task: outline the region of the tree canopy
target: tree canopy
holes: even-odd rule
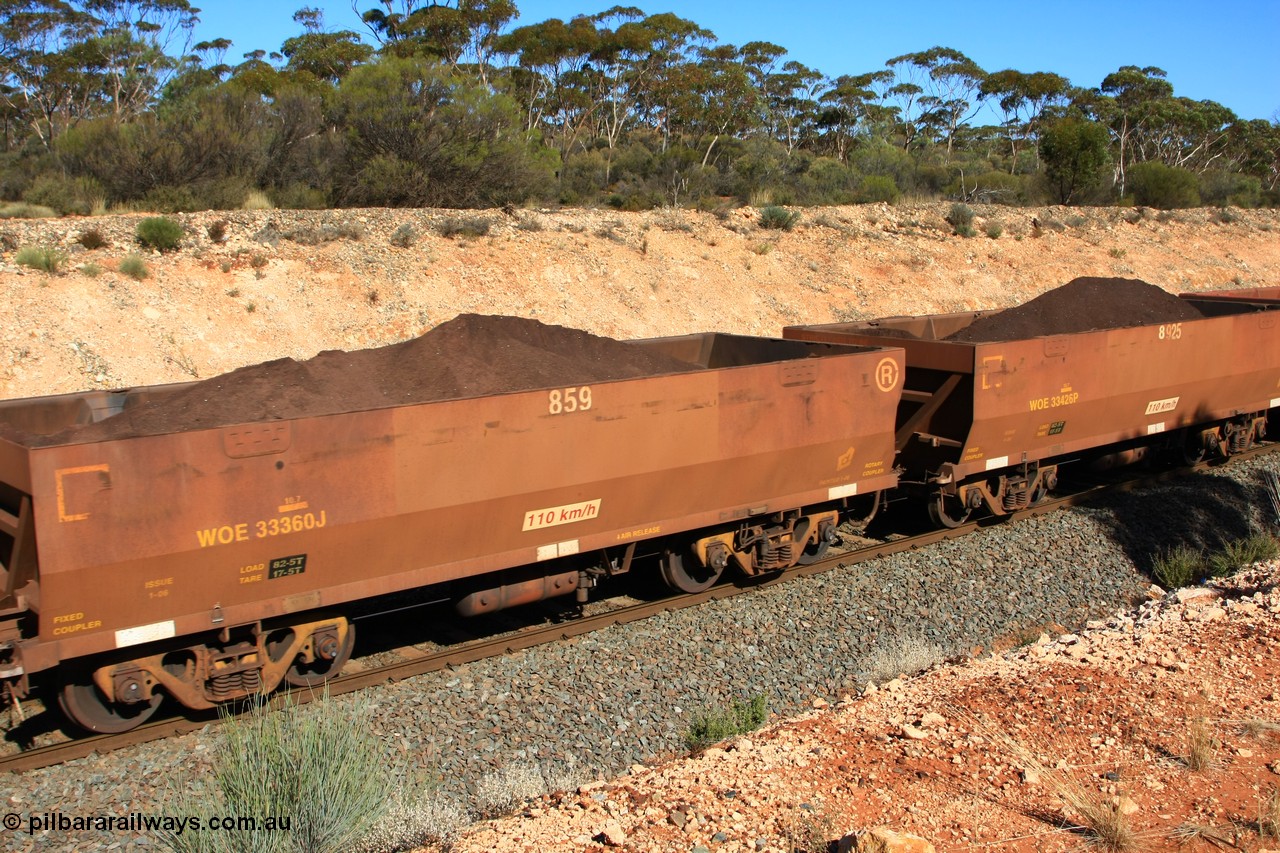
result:
[[[229,61],[227,39],[191,40],[200,12],[186,0],[0,0],[0,189],[72,213],[106,202],[172,207],[231,205],[250,190],[265,191],[282,206],[363,204],[470,206],[529,200],[610,204],[627,208],[768,198],[781,203],[839,203],[890,199],[904,193],[964,200],[1158,203],[1275,204],[1280,200],[1280,122],[1241,119],[1217,101],[1183,98],[1160,67],[1122,64],[1091,88],[1047,69],[986,69],[954,46],[931,46],[834,78],[789,58],[787,47],[763,39],[730,45],[693,20],[622,5],[570,18],[520,23],[515,0],[354,0],[365,30],[332,30],[316,7],[302,6],[291,17],[299,31],[282,42]]]

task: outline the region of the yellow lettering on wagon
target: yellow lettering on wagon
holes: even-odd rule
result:
[[[54,626],[52,634],[56,636],[64,636],[101,627],[101,620],[86,620],[85,613],[81,612],[72,613],[54,616],[52,621]]]
[[[254,539],[270,538],[323,528],[327,526],[327,513],[324,509],[317,512],[308,510],[303,512],[294,512],[256,521],[234,523],[195,530],[200,547],[204,548],[250,541]]]
[[[625,531],[617,534],[616,541],[625,541],[643,538],[661,533],[662,529],[661,525],[654,525],[629,531]]]

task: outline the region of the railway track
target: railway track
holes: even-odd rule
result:
[[[391,649],[401,660],[342,675],[327,683],[327,695],[344,694],[546,644],[562,641],[615,625],[628,624],[660,614],[728,598],[784,582],[965,536],[992,524],[1009,523],[982,518],[950,528],[904,536],[835,553],[809,565],[799,566],[761,580],[722,584],[702,593],[678,595],[621,607],[565,621],[526,627],[492,636],[458,642],[436,651],[424,651],[415,645]],[[219,714],[211,713],[156,720],[120,734],[88,736],[0,757],[0,770],[15,772],[50,766],[198,730],[220,719]],[[1052,498],[1014,514],[1008,522],[1044,514],[1091,500],[1105,493],[1126,491],[1237,460],[1248,459],[1280,449],[1280,443],[1269,443],[1232,456],[1230,460],[1213,460],[1188,468],[1181,468],[1080,484],[1069,494]],[[275,694],[271,701],[304,704],[323,694],[304,688]]]

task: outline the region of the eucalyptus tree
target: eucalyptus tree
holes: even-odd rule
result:
[[[1067,78],[1051,72],[1025,73],[1012,69],[990,73],[982,82],[980,92],[985,98],[994,98],[1004,117],[1003,126],[1010,151],[1010,174],[1016,172],[1020,145],[1025,142],[1031,144],[1036,154],[1037,168],[1039,163],[1039,149],[1036,143],[1041,117],[1049,106],[1065,104],[1071,91],[1071,84]]]
[[[335,85],[356,66],[369,60],[374,51],[372,47],[362,42],[359,34],[351,30],[331,31],[325,29],[323,11],[314,7],[304,7],[293,14],[293,21],[303,27],[303,32],[284,41],[280,52],[288,61],[286,69],[295,74],[306,74],[320,81]]]
[[[739,60],[753,86],[759,95],[757,102],[761,127],[772,138],[778,138],[778,119],[774,109],[775,103],[781,95],[777,86],[783,82],[776,75],[780,62],[787,52],[786,48],[771,42],[763,41],[754,41],[744,44],[739,51]]]
[[[484,86],[489,86],[489,67],[503,29],[519,16],[514,0],[380,0],[377,5],[360,13],[359,0],[352,0],[352,6],[380,46],[380,51],[400,56],[421,55],[438,59],[454,69],[465,62],[474,63],[477,75]]]
[[[1235,122],[1230,131],[1229,156],[1231,164],[1250,175],[1258,177],[1265,188],[1272,194],[1280,190],[1280,118],[1270,121],[1259,119]]]
[[[638,124],[652,129],[661,139],[661,150],[665,151],[670,143],[677,103],[682,100],[691,67],[698,61],[699,51],[716,41],[714,33],[689,20],[668,12],[649,15],[639,22],[645,31],[648,47],[644,56],[635,62],[629,75],[629,88],[636,106]]]
[[[684,65],[684,84],[682,96],[674,102],[673,118],[690,146],[706,143],[701,163],[704,167],[709,164],[715,147],[724,136],[740,137],[758,125],[760,97],[742,60],[742,51],[731,43],[701,48],[698,62]]]
[[[187,0],[6,0],[0,4],[0,98],[4,99],[6,111],[21,119],[41,145],[49,149],[55,136],[85,118],[108,115],[117,120],[128,120],[151,108],[170,79],[183,70],[198,12]]]
[[[899,80],[887,92],[899,104],[904,136],[904,148],[909,147],[923,132],[945,138],[948,157],[952,151],[958,127],[976,115],[985,97],[981,90],[986,74],[978,64],[961,52],[952,48],[936,46],[927,50],[906,54],[890,59],[886,64]]]
[[[1227,155],[1231,128],[1239,119],[1229,108],[1210,100],[1196,101],[1183,97],[1168,97],[1150,103],[1145,120],[1132,134],[1132,149],[1138,161],[1158,160],[1168,166],[1203,173]]]
[[[769,111],[773,119],[773,136],[784,144],[789,155],[802,145],[813,143],[818,133],[821,110],[819,100],[827,82],[824,74],[795,61],[787,61],[781,70],[770,75],[767,98],[769,103]]]
[[[515,96],[523,108],[526,130],[539,130],[554,141],[563,163],[585,133],[590,133],[595,113],[602,107],[594,98],[592,55],[601,47],[601,33],[595,22],[586,16],[577,16],[568,22],[555,18],[517,28],[497,40],[496,51],[514,58],[519,72],[511,75]]]
[[[1082,106],[1097,119],[1107,125],[1117,149],[1114,181],[1121,196],[1126,192],[1126,168],[1129,163],[1133,136],[1152,120],[1155,104],[1172,96],[1173,86],[1167,80],[1165,71],[1155,66],[1141,67],[1126,65],[1104,78],[1099,88],[1082,99]]]
[[[877,103],[880,99],[875,87],[890,84],[894,79],[894,72],[885,70],[855,75],[843,75],[832,81],[819,97],[821,108],[817,123],[826,152],[845,162],[856,135],[867,130],[869,123],[898,124],[900,114],[897,108]]]

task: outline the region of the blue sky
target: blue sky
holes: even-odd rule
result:
[[[1049,71],[1065,75],[1076,85],[1092,87],[1121,65],[1156,66],[1165,69],[1177,95],[1220,102],[1244,118],[1280,119],[1280,0],[1230,0],[1206,3],[1183,0],[1047,0],[994,3],[924,0],[914,2],[803,0],[700,0],[672,6],[606,0],[592,5],[564,0],[515,0],[520,13],[517,25],[598,12],[614,5],[636,5],[647,13],[673,12],[713,31],[721,42],[740,44],[761,39],[786,47],[791,58],[832,77],[881,69],[891,57],[940,45],[962,50],[989,72],[1011,67],[1025,72]],[[292,21],[293,12],[306,4],[324,10],[327,28],[365,31],[349,0],[193,0],[202,10],[195,40],[229,37],[236,43],[227,56],[230,63],[252,49],[278,50],[283,41],[301,31]],[[354,0],[360,11],[375,6],[375,0]]]

